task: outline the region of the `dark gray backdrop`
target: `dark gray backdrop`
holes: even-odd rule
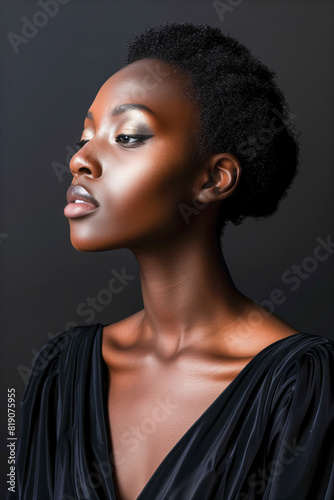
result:
[[[6,387],[16,387],[17,411],[35,353],[51,336],[63,330],[69,323],[86,324],[87,316],[78,315],[78,306],[89,297],[96,298],[109,281],[112,269],[120,272],[123,267],[136,277],[89,321],[110,324],[143,308],[140,290],[139,271],[133,255],[126,249],[100,253],[80,253],[71,247],[67,220],[63,214],[66,190],[72,179],[65,166],[81,134],[85,114],[103,82],[123,64],[126,41],[146,27],[167,20],[205,22],[237,37],[278,74],[278,81],[289,101],[294,123],[301,134],[301,171],[277,215],[263,221],[247,220],[240,227],[228,226],[223,242],[228,263],[236,284],[246,295],[259,302],[271,299],[274,289],[280,289],[284,302],[274,305],[274,312],[301,330],[333,338],[333,248],[323,243],[333,238],[333,209],[331,201],[333,183],[333,1],[225,0],[225,12],[219,16],[212,1],[58,0],[58,12],[46,14],[41,6],[45,1],[1,0],[1,62],[1,213],[0,236],[1,270],[1,351],[3,419],[6,415]],[[2,481],[7,473],[7,464],[3,460]],[[7,457],[5,440],[0,453]],[[324,248],[319,254],[316,250],[319,244]],[[295,272],[303,272],[297,281]]]

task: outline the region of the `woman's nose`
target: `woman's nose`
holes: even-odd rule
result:
[[[100,177],[102,173],[102,167],[100,163],[97,158],[92,156],[89,152],[88,148],[84,151],[83,151],[86,145],[73,155],[69,163],[69,167],[71,172],[74,177],[85,174],[96,178]]]

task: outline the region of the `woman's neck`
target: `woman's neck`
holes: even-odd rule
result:
[[[214,342],[216,337],[233,322],[247,299],[237,290],[232,281],[222,254],[219,243],[209,229],[196,237],[186,232],[176,240],[162,241],[157,240],[147,248],[132,249],[140,267],[142,293],[144,305],[139,332],[140,341],[144,342],[146,347],[149,345],[153,355],[169,358],[174,356],[185,347],[197,345],[207,346]]]

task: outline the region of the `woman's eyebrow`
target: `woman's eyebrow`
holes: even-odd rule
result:
[[[137,109],[148,112],[149,113],[155,116],[157,116],[155,112],[153,110],[146,106],[142,104],[136,103],[126,103],[115,106],[111,112],[111,116],[116,116],[120,114],[130,110]],[[91,111],[87,111],[86,119],[93,120],[93,115]]]
[[[142,104],[136,103],[125,103],[115,106],[115,107],[111,112],[111,116],[116,116],[120,114],[129,110],[137,109],[148,112],[151,114],[156,116],[156,113],[148,107]]]

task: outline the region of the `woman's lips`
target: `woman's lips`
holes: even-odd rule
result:
[[[99,204],[88,192],[85,188],[79,185],[72,185],[67,190],[66,198],[68,203],[64,209],[64,215],[69,218],[77,218],[82,217],[94,211],[98,208]]]

